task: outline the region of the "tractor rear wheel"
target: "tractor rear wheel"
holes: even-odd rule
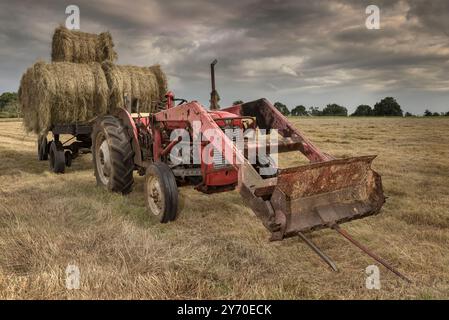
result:
[[[55,173],[64,173],[65,171],[65,158],[64,149],[62,143],[59,141],[53,141],[50,143],[49,154],[49,159],[48,157],[50,170]]]
[[[161,223],[165,223],[176,220],[178,208],[178,191],[175,177],[172,171],[167,164],[161,162],[157,162],[152,164],[146,169],[145,182],[144,186],[146,203],[147,207],[152,214],[158,218]]]
[[[134,163],[133,159],[134,153],[131,146],[131,141],[121,120],[113,116],[107,115],[98,120],[94,126],[92,134],[92,150],[95,175],[98,185],[105,187],[111,191],[126,194],[132,191]]]

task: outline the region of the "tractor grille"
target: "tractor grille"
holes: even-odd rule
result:
[[[226,162],[223,154],[216,149],[214,149],[213,160],[213,165],[214,169],[220,169],[225,168],[229,166]]]
[[[213,165],[214,169],[221,169],[230,167],[231,165],[227,163],[226,162],[224,155],[224,151],[223,149],[223,153],[215,148],[213,154]],[[234,129],[234,135],[228,137],[235,143],[233,144],[237,144],[237,142],[244,142],[244,140],[243,133],[239,127],[231,128],[232,129]]]

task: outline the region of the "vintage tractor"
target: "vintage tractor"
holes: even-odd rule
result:
[[[222,192],[237,189],[247,204],[271,234],[271,240],[279,240],[298,235],[336,271],[335,264],[305,236],[306,232],[323,228],[333,228],[399,276],[406,278],[349,236],[338,224],[380,213],[385,200],[380,175],[370,168],[375,155],[341,159],[337,159],[319,150],[270,103],[264,98],[219,110],[217,93],[215,88],[214,61],[211,66],[212,82],[211,107],[209,111],[196,101],[189,102],[183,99],[175,99],[173,93],[168,92],[165,100],[154,113],[144,114],[139,112],[138,101],[131,101],[115,115],[108,115],[97,119],[92,131],[92,152],[97,184],[116,192],[129,193],[133,185],[133,170],[145,176],[145,199],[149,211],[163,223],[175,220],[178,213],[178,186],[186,184],[194,185],[197,190],[205,193]],[[271,174],[262,175],[261,170],[274,165],[268,153],[263,160],[249,161],[249,153],[260,150],[261,145],[243,139],[243,148],[238,148],[236,141],[225,133],[227,129],[266,131],[266,135],[272,135],[275,130],[279,137],[278,142],[269,148],[276,148],[278,153],[296,150],[308,158],[311,164],[285,169],[274,168]],[[191,150],[185,162],[173,155],[175,150]]]

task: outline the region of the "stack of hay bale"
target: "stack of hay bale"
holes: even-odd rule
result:
[[[44,134],[55,124],[67,124],[88,122],[98,116],[114,112],[114,109],[125,105],[124,96],[127,95],[131,101],[138,99],[140,112],[149,112],[153,111],[158,102],[162,100],[167,90],[167,82],[166,77],[158,64],[150,67],[122,66],[114,64],[117,57],[111,35],[107,32],[98,35],[69,30],[64,27],[60,27],[55,30],[52,45],[52,63],[39,61],[26,71],[21,80],[19,93],[24,125],[27,131]]]

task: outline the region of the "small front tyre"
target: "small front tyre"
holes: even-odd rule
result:
[[[147,207],[150,213],[154,215],[162,223],[166,223],[170,221],[174,221],[177,217],[178,205],[178,191],[175,176],[167,164],[160,162],[152,164],[147,168],[145,178],[145,198]]]

